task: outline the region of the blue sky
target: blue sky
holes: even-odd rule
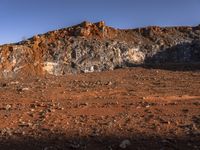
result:
[[[0,44],[21,41],[24,37],[28,38],[36,34],[44,33],[48,31],[73,25],[81,22],[85,20],[93,22],[104,20],[108,26],[112,26],[118,28],[133,28],[146,26],[151,25],[169,26],[182,25],[196,25],[200,24],[200,0],[0,0]]]

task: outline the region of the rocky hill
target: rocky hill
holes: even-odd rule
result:
[[[138,65],[159,65],[161,64],[200,63],[200,25],[195,27],[190,27],[186,26],[182,27],[160,27],[154,26],[142,28],[123,30],[106,26],[104,22],[103,21],[96,23],[84,22],[78,25],[53,31],[51,31],[41,35],[37,35],[29,39],[13,44],[8,44],[0,46],[0,77],[9,78],[9,77],[50,74],[55,75],[60,75],[85,72],[96,72],[118,68],[128,67]]]

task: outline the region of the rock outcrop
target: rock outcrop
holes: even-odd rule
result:
[[[106,26],[104,21],[96,23],[84,22],[78,25],[46,33],[41,35],[37,35],[27,40],[12,44],[8,44],[0,46],[0,77],[2,78],[15,77],[21,75],[39,75],[46,74],[61,75],[75,73],[101,71],[108,70],[112,70],[116,68],[147,64],[155,64],[153,65],[169,63],[196,63],[200,62],[200,26],[192,27],[163,27],[163,28],[155,26],[143,28],[124,30],[116,29]]]

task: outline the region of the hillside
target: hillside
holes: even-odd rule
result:
[[[19,76],[40,75],[46,74],[61,75],[85,72],[100,72],[106,70],[110,70],[138,65],[152,65],[154,66],[166,64],[195,64],[200,62],[200,26],[192,27],[160,27],[154,26],[142,28],[122,30],[106,26],[104,22],[103,21],[96,23],[84,22],[80,24],[70,27],[48,32],[14,44],[8,44],[0,46],[0,78],[10,78]],[[199,65],[195,66],[199,69]]]
[[[42,34],[14,44],[8,44],[0,46],[0,150],[123,150],[200,150],[200,30],[200,26],[192,27],[151,27],[123,30],[106,26],[104,22],[93,23],[85,22],[78,25]]]

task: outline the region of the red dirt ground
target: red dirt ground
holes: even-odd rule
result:
[[[25,149],[30,150],[54,150],[77,149],[100,150],[106,149],[111,150],[120,149],[141,150],[145,149],[156,150],[167,150],[200,149],[200,71],[176,71],[153,69],[148,69],[137,67],[129,69],[120,69],[113,71],[75,75],[61,76],[32,77],[25,79],[22,78],[2,80],[0,82],[0,150],[6,150],[17,149],[21,150]]]

